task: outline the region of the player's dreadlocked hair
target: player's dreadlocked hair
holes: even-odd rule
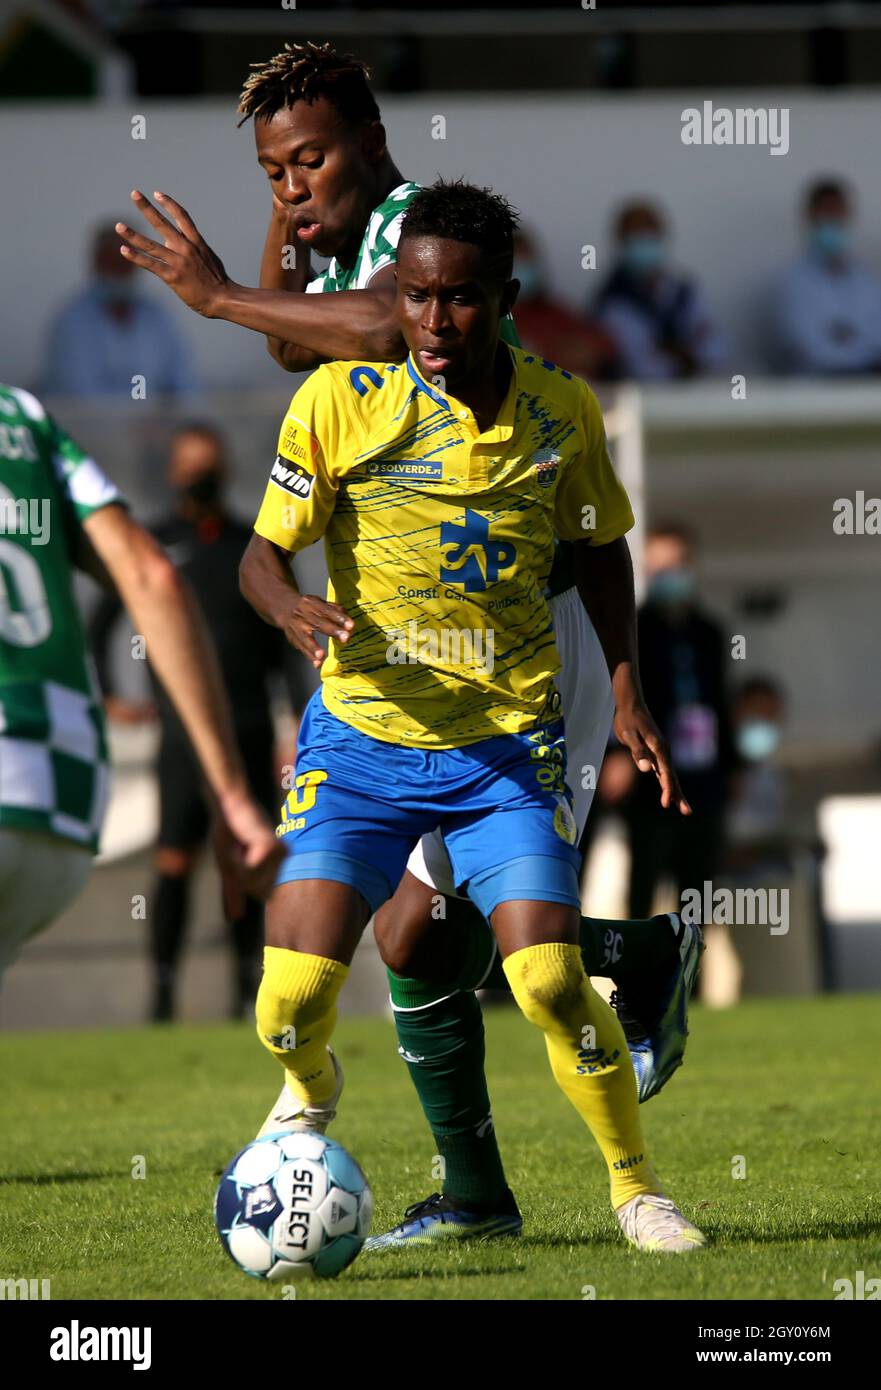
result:
[[[462,180],[447,181],[441,180],[421,190],[413,197],[402,219],[400,242],[409,237],[435,237],[459,241],[478,246],[486,254],[495,274],[506,281],[511,278],[513,263],[513,235],[519,223],[519,214],[503,197],[489,189],[468,184]]]
[[[347,121],[353,124],[378,120],[381,114],[368,83],[369,69],[352,54],[338,54],[330,43],[322,45],[306,42],[286,45],[284,49],[266,62],[250,65],[253,70],[244,85],[237,110],[242,113],[241,125],[250,117],[268,119],[299,100],[310,104],[323,97],[333,104]]]

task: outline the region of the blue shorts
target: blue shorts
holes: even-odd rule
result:
[[[423,750],[380,741],[356,730],[327,711],[319,688],[307,706],[299,728],[295,782],[284,803],[277,832],[287,851],[276,880],[278,884],[301,879],[328,879],[354,885],[374,912],[395,891],[414,847],[424,833],[442,830],[458,888],[469,895],[486,918],[504,900],[554,901],[579,907],[577,829],[567,782],[563,720],[517,735],[503,735],[451,750]]]

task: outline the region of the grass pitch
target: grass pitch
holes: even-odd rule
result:
[[[493,1243],[363,1255],[335,1281],[298,1285],[297,1299],[581,1299],[594,1290],[596,1299],[832,1299],[835,1279],[881,1275],[881,1197],[879,1191],[881,1011],[876,997],[841,997],[827,1000],[754,1002],[728,1014],[694,1010],[686,1065],[642,1112],[650,1151],[669,1192],[712,1238],[710,1249],[681,1258],[641,1255],[624,1244],[608,1206],[606,1180],[597,1149],[550,1078],[541,1037],[512,1009],[487,1013],[488,1064],[495,1119],[508,1174],[526,1220],[523,1238]],[[278,1072],[246,1024],[0,1038],[0,1278],[51,1278],[52,1299],[280,1299],[281,1287],[247,1278],[228,1261],[213,1230],[212,1203],[218,1173],[256,1130],[278,1090]],[[335,1039],[346,1070],[347,1088],[333,1135],[358,1156],[376,1196],[375,1232],[395,1223],[405,1206],[439,1188],[432,1174],[433,1146],[386,1019],[342,1021]]]

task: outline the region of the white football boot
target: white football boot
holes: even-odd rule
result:
[[[257,1135],[257,1139],[282,1131],[310,1131],[324,1134],[329,1123],[334,1119],[344,1082],[343,1071],[332,1049],[328,1046],[327,1050],[333,1065],[336,1079],[336,1085],[333,1095],[319,1106],[311,1107],[296,1097],[284,1082],[278,1098]]]
[[[642,1250],[665,1253],[685,1253],[706,1246],[706,1236],[685,1218],[671,1199],[660,1194],[639,1194],[615,1212],[621,1228],[629,1243]]]

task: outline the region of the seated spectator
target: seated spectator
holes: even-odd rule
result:
[[[134,376],[144,376],[147,395],[183,394],[195,389],[184,342],[168,312],[141,292],[134,264],[120,256],[120,239],[112,223],[98,227],[92,243],[92,275],[86,286],[62,308],[49,328],[47,360],[42,385],[44,391],[84,396],[130,396]]]
[[[521,230],[514,238],[514,276],[521,284],[514,310],[516,328],[524,347],[579,376],[591,379],[612,379],[617,375],[615,347],[609,335],[592,319],[578,315],[550,293],[539,248],[530,234]]]
[[[599,293],[594,307],[597,318],[614,340],[624,378],[636,380],[663,380],[692,377],[719,369],[726,353],[723,338],[713,322],[698,284],[668,267],[668,232],[661,212],[648,202],[633,202],[620,209],[615,221],[617,257],[613,271]]]
[[[807,244],[804,254],[781,276],[772,299],[773,329],[785,369],[791,373],[825,375],[867,373],[881,371],[881,282],[855,259],[852,252],[853,201],[842,183],[828,178],[812,185],[805,198],[804,215]]]

